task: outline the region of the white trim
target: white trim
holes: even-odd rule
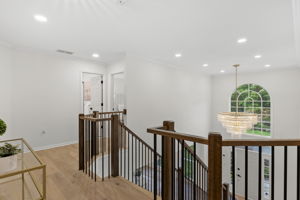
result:
[[[54,148],[59,147],[65,146],[78,143],[77,139],[76,141],[72,141],[66,142],[55,144],[43,146],[37,147],[32,148],[36,151],[38,151],[50,149]]]

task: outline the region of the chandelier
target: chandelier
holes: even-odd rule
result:
[[[225,112],[219,113],[217,117],[218,119],[226,129],[228,133],[237,134],[241,134],[245,133],[248,129],[251,129],[254,125],[258,123],[258,117],[257,115],[252,113],[238,112],[238,98],[236,101],[236,112]],[[237,75],[238,67],[241,65],[237,64],[232,66],[236,67],[235,68],[236,76],[236,92],[237,90],[237,85],[238,87],[237,80]]]

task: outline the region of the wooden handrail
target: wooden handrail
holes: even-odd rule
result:
[[[85,114],[87,115],[82,114],[80,115],[80,119],[92,121],[92,122],[105,121],[112,120],[112,118],[111,117],[101,118],[102,115],[108,115],[121,114],[125,115],[127,114],[127,110],[125,109],[122,111],[118,111],[102,112],[94,111],[94,113],[92,114]]]
[[[100,115],[109,114],[125,114],[126,115],[127,114],[127,110],[125,109],[122,111],[117,111],[103,112],[99,112]]]
[[[259,140],[255,139],[245,139],[241,140],[231,139],[227,139],[222,141],[222,146],[300,146],[300,139],[263,139]]]
[[[148,128],[146,132],[158,135],[165,136],[180,140],[185,140],[198,143],[205,144],[207,145],[208,143],[208,139],[203,137],[182,133],[171,131],[163,130],[163,127],[157,127],[155,128]]]
[[[300,139],[223,139],[222,142],[222,146],[300,146]],[[193,142],[195,142],[208,145],[208,139],[204,137],[192,135],[184,133],[174,132],[176,131],[170,131],[164,130],[164,127],[156,127],[154,128],[148,128],[147,131],[149,133],[165,136],[181,140],[185,140]]]
[[[80,119],[85,120],[91,121],[94,122],[105,121],[109,121],[113,119],[111,118],[97,118],[91,117],[81,116]]]

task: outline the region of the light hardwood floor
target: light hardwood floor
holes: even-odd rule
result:
[[[47,200],[153,200],[153,194],[135,185],[122,178],[115,178],[107,179],[103,182],[99,179],[96,183],[80,171],[78,171],[78,151],[77,145],[67,145],[69,146],[60,147],[36,152],[38,155],[47,165]]]

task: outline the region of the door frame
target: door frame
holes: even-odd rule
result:
[[[124,94],[125,92],[124,96],[126,93],[125,72],[123,71],[119,71],[121,72],[112,73],[110,76],[110,81],[111,79],[110,84],[110,109],[114,111],[114,78],[113,78],[114,76],[119,74],[123,74],[124,78]],[[124,100],[124,104],[126,105],[126,97]]]
[[[81,73],[80,90],[81,95],[80,96],[80,105],[81,109],[80,109],[83,114],[84,112],[84,89],[83,82],[84,84],[83,78],[85,73],[86,74],[99,75],[101,77],[101,81],[103,82],[101,89],[101,93],[102,93],[101,97],[101,101],[103,104],[103,106],[101,106],[101,110],[98,112],[104,112],[104,98],[105,100],[104,95],[105,95],[104,88],[104,74],[99,73],[91,72],[82,71]]]

